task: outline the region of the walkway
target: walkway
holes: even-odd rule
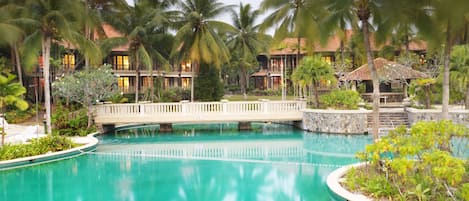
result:
[[[98,124],[115,124],[144,123],[200,123],[223,122],[277,121],[302,121],[302,110],[306,108],[306,103],[303,101],[278,101],[260,100],[262,101],[234,102],[225,101],[217,102],[193,102],[165,103],[117,104],[111,104],[97,105],[95,108],[95,122]]]

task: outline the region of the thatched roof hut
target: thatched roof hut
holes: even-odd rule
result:
[[[410,67],[405,66],[392,61],[389,61],[383,58],[377,58],[373,61],[380,80],[381,81],[404,80],[422,78],[426,78],[430,76],[422,72],[415,70]],[[364,81],[371,80],[371,74],[369,69],[368,64],[365,64],[353,71],[340,78],[341,81]]]

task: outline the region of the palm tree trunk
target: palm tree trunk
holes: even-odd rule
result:
[[[444,66],[443,79],[442,106],[442,119],[445,120],[449,118],[448,114],[449,106],[449,94],[450,96],[449,87],[449,74],[450,59],[452,42],[451,39],[451,23],[449,19],[447,23],[446,38],[446,44],[444,52]]]
[[[424,89],[426,97],[425,105],[425,109],[430,109],[431,105],[431,87],[430,85],[428,86],[424,86]]]
[[[465,104],[465,108],[466,110],[469,109],[469,83],[467,83],[466,87],[466,91]]]
[[[379,114],[380,101],[379,80],[378,74],[373,62],[373,57],[369,39],[369,29],[368,25],[369,13],[369,9],[368,12],[368,17],[360,17],[360,19],[362,23],[362,29],[364,37],[364,43],[366,51],[368,67],[370,71],[373,85],[373,93],[372,97],[373,103],[373,110],[372,115],[373,125],[372,130],[373,138],[375,142],[378,140],[379,134],[379,129],[380,125]]]
[[[242,64],[240,67],[240,80],[241,92],[243,95],[245,100],[247,99],[246,90],[246,70],[244,66]]]
[[[314,91],[315,101],[316,108],[319,108],[319,101],[318,86],[318,82],[314,81],[313,82],[313,87]]]
[[[50,71],[50,56],[51,42],[51,38],[48,36],[44,36],[42,39],[42,45],[43,63],[43,67],[44,89],[45,102],[46,116],[46,128],[47,126],[46,134],[52,134],[51,123],[51,106],[50,81],[49,77]]]
[[[22,86],[24,85],[23,80],[22,69],[18,47],[17,43],[14,43],[13,45],[13,49],[15,57],[15,62],[17,69],[18,76],[19,82],[21,85]]]
[[[198,67],[199,63],[197,62],[192,63],[194,64],[191,68],[192,73],[191,80],[191,102],[194,102],[194,84],[195,74],[196,70],[198,73]]]

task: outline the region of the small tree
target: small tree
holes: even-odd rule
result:
[[[87,70],[76,72],[68,76],[62,78],[53,84],[54,94],[60,97],[68,97],[69,100],[80,104],[86,108],[88,117],[88,129],[92,124],[92,115],[91,106],[100,100],[106,100],[120,93],[120,92],[117,86],[117,79],[111,72],[111,67],[107,65],[102,66],[102,67],[94,69],[87,68]]]
[[[0,73],[0,109],[3,115],[4,114],[6,107],[10,105],[15,107],[21,110],[26,110],[28,107],[28,103],[24,100],[23,100],[22,96],[26,91],[22,84],[16,81],[15,80],[16,76],[12,74],[8,73],[4,75]],[[1,144],[4,145],[5,129],[4,124],[5,126],[4,118],[2,118],[2,139]]]
[[[468,109],[469,107],[469,45],[463,46],[455,46],[451,55],[451,67],[450,72],[451,82],[457,86],[456,88],[460,90],[465,96],[465,108]]]
[[[320,56],[315,56],[311,57],[304,57],[300,65],[295,71],[299,71],[307,74],[303,79],[297,80],[301,82],[306,81],[307,85],[311,86],[314,91],[315,101],[316,107],[319,107],[319,94],[318,89],[321,81],[330,81],[334,80],[335,82],[334,72],[330,64],[322,60]],[[293,72],[294,76],[292,77],[297,77],[298,72]]]
[[[223,85],[219,77],[219,70],[215,66],[202,63],[200,69],[198,77],[195,81],[195,99],[202,101],[217,101],[222,98],[224,94]]]
[[[425,108],[430,110],[432,98],[432,87],[436,82],[436,80],[432,78],[423,78],[421,79],[417,79],[412,82],[410,86],[410,93],[414,94],[415,98],[420,102],[425,100]]]

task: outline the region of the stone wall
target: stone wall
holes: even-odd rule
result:
[[[409,124],[412,125],[419,121],[433,121],[440,120],[441,116],[441,110],[433,109],[422,109],[406,108],[406,110],[408,114]],[[469,125],[469,110],[450,110],[449,113],[449,117],[453,122],[454,123],[460,124]]]
[[[371,111],[363,110],[324,110],[308,109],[303,111],[303,127],[305,130],[322,132],[333,133],[361,134],[367,132],[367,115]]]

